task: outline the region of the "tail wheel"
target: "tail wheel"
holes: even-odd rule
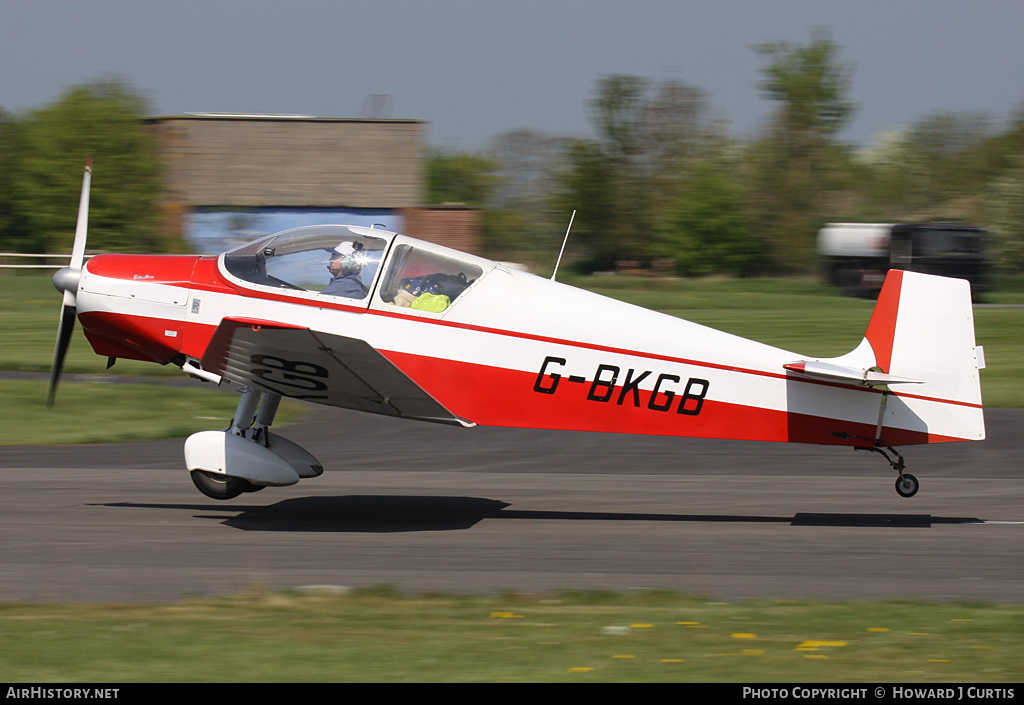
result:
[[[902,472],[905,465],[904,458],[895,448],[886,445],[879,448],[885,443],[880,439],[874,439],[875,446],[855,446],[853,450],[865,450],[878,453],[884,457],[899,475],[895,484],[895,489],[900,496],[907,498],[914,496],[919,491],[919,482],[914,475]],[[873,440],[844,433],[833,433],[834,436],[841,438],[859,438],[863,440]],[[883,406],[885,396],[890,392],[883,392]],[[892,458],[886,450],[892,453]]]
[[[190,472],[192,480],[197,489],[205,495],[215,500],[227,500],[235,498],[244,492],[253,492],[261,489],[243,478],[232,477],[200,470],[195,470]]]
[[[919,483],[916,477],[908,473],[903,473],[897,480],[895,486],[897,492],[900,496],[908,498],[914,496],[917,492],[919,488]]]

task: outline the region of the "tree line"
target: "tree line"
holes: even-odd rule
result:
[[[586,139],[555,136],[524,128],[497,136],[488,149],[473,152],[433,149],[427,153],[427,203],[459,202],[481,208],[485,251],[490,257],[552,267],[572,211],[577,211],[566,256],[584,271],[613,269],[623,261],[689,276],[810,272],[814,268],[816,231],[827,221],[892,222],[959,221],[987,227],[992,234],[990,253],[1003,272],[1024,272],[1024,106],[1003,125],[980,113],[935,113],[862,149],[840,142],[838,135],[857,111],[849,96],[853,73],[827,30],[815,30],[806,43],[773,42],[752,47],[763,62],[757,88],[776,108],[753,139],[733,138],[725,121],[713,114],[706,93],[681,81],[612,74],[597,80],[588,107],[594,136]],[[158,207],[161,188],[157,145],[145,125],[146,100],[122,81],[101,81],[72,88],[52,105],[17,116],[0,111],[0,251],[43,252],[68,250],[74,226],[81,171],[88,153],[104,167],[93,182],[89,247],[112,250],[163,251],[181,248],[180,242],[160,237]]]
[[[613,269],[621,261],[665,264],[681,275],[800,273],[814,270],[816,232],[827,222],[903,222],[958,221],[987,227],[991,231],[990,255],[1003,272],[1024,272],[1024,106],[1002,128],[982,113],[938,113],[925,116],[904,130],[882,136],[874,146],[860,150],[837,139],[857,110],[849,98],[853,69],[841,60],[840,49],[826,30],[815,30],[806,44],[775,42],[753,47],[763,62],[758,88],[776,108],[755,137],[743,141],[730,136],[726,124],[713,115],[704,92],[677,80],[656,81],[624,74],[598,79],[589,105],[593,139],[560,138],[525,129],[498,136],[489,149],[474,154],[435,149],[428,158],[431,195],[439,201],[461,201],[483,208],[487,244],[492,256],[552,264],[571,212],[577,210],[570,238],[577,266],[587,271]]]

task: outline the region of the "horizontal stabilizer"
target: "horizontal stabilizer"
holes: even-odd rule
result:
[[[891,269],[887,275],[861,343],[852,351],[840,357],[824,359],[809,358],[782,364],[791,380],[816,381],[828,386],[847,386],[878,394],[878,407],[866,400],[857,421],[875,426],[872,437],[893,445],[984,439],[985,433],[979,373],[982,352],[975,339],[970,287],[968,281]],[[852,434],[863,437],[871,432]]]
[[[891,375],[865,368],[849,367],[832,363],[812,360],[804,360],[782,365],[787,370],[800,373],[812,377],[828,381],[874,387],[895,384],[920,384],[925,381]]]

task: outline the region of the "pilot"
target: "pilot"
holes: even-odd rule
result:
[[[328,263],[328,269],[332,275],[333,279],[321,293],[337,296],[359,299],[364,299],[368,292],[367,288],[360,279],[360,273],[366,261],[366,255],[363,251],[363,243],[354,241],[345,241],[336,246]]]

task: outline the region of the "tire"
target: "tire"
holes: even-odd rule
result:
[[[227,500],[232,499],[247,491],[256,491],[256,487],[246,480],[239,478],[212,473],[201,470],[195,470],[190,472],[192,480],[197,489],[208,497],[217,500]]]
[[[895,485],[897,493],[901,496],[907,498],[914,496],[917,492],[919,488],[919,483],[915,476],[908,473],[903,473],[897,480]]]

